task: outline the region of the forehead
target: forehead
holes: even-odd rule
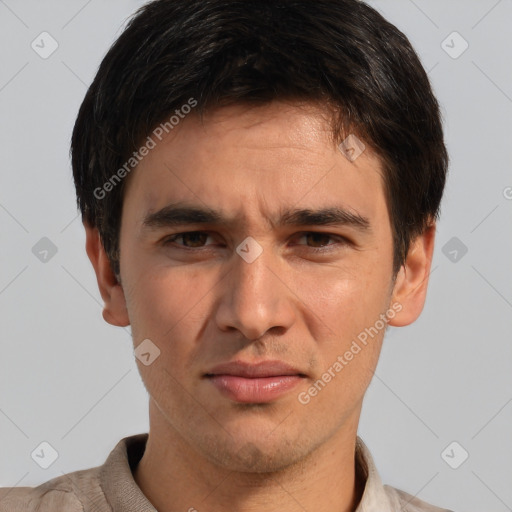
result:
[[[296,105],[277,102],[263,106],[253,107],[238,105],[222,108],[206,114],[202,120],[192,111],[159,140],[155,138],[154,148],[143,158],[130,176],[125,194],[131,206],[140,205],[139,221],[144,212],[164,207],[169,202],[184,201],[200,203],[216,210],[230,208],[237,209],[245,215],[266,209],[274,215],[284,206],[314,208],[327,203],[331,206],[337,204],[358,214],[362,208],[367,216],[375,214],[384,201],[381,163],[367,144],[360,156],[351,161],[332,140],[330,121],[325,111],[316,105]]]

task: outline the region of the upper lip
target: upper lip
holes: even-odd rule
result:
[[[298,375],[304,377],[304,373],[292,366],[281,361],[273,360],[268,360],[255,363],[251,363],[242,361],[234,361],[221,364],[216,366],[206,373],[207,377],[215,375],[229,375],[250,378],[258,378],[289,375]]]

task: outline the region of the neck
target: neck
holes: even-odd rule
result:
[[[364,477],[355,472],[355,445],[357,429],[357,421],[348,432],[341,432],[320,446],[306,458],[282,470],[270,473],[237,472],[214,464],[188,444],[182,438],[154,408],[150,417],[150,433],[144,454],[134,472],[134,479],[145,495],[159,512],[204,512],[220,512],[228,509],[234,512],[281,511],[301,511],[305,510],[351,512],[356,510],[364,489]]]

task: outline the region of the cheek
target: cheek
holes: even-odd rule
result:
[[[310,308],[333,330],[344,337],[355,334],[352,329],[364,328],[369,322],[373,323],[380,313],[386,310],[389,298],[390,276],[385,272],[387,268],[382,268],[377,263],[360,265],[349,268],[338,267],[325,272],[309,276],[301,276],[295,282],[295,287],[299,287],[297,294],[303,299],[304,304]]]
[[[318,408],[318,412],[327,409],[337,418],[334,408],[340,413],[353,410],[360,402],[373,376],[378,360],[386,327],[386,323],[380,318],[388,308],[386,289],[387,282],[380,276],[368,272],[363,280],[361,273],[355,278],[345,278],[323,286],[323,292],[316,295],[312,301],[316,304],[316,310],[323,326],[327,326],[323,333],[329,332],[327,336],[319,336],[316,340],[316,352],[318,356],[318,365],[315,377],[306,391],[306,395],[311,397],[312,409]]]
[[[204,309],[206,302],[199,300],[208,293],[206,284],[202,279],[191,281],[191,274],[175,268],[165,271],[155,269],[136,279],[137,285],[127,302],[131,321],[133,341],[136,346],[146,339],[151,340],[158,349],[158,356],[151,364],[146,366],[139,359],[137,363],[140,374],[150,395],[158,402],[173,410],[185,399],[183,391],[195,348],[194,340],[198,338],[202,323],[199,317],[204,317]],[[192,407],[192,403],[186,406]]]
[[[329,279],[318,280],[317,285],[309,294],[310,302],[322,326],[316,339],[318,351],[321,356],[320,372],[331,370],[338,378],[333,380],[332,393],[336,388],[340,394],[345,395],[344,387],[348,393],[359,395],[367,387],[376,366],[387,324],[381,318],[388,308],[389,300],[388,288],[390,276],[385,273],[385,269],[374,264],[373,268],[366,267],[350,273],[331,275]]]
[[[209,272],[177,267],[160,266],[149,262],[145,265],[141,257],[138,261],[139,272],[133,272],[130,282],[127,304],[135,345],[148,337],[160,348],[161,353],[170,365],[175,365],[177,361],[186,359],[186,353],[194,349],[192,341],[197,339],[208,314],[209,298],[219,279],[217,272]]]

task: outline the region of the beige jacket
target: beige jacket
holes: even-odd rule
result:
[[[123,438],[112,451],[103,465],[62,475],[35,487],[20,487],[0,488],[0,512],[157,512],[133,479],[132,472],[143,455],[148,433]],[[355,512],[452,512],[428,504],[409,494],[389,486],[383,486],[370,453],[363,441],[358,436],[356,446],[356,463],[366,478],[365,489],[360,503]]]

